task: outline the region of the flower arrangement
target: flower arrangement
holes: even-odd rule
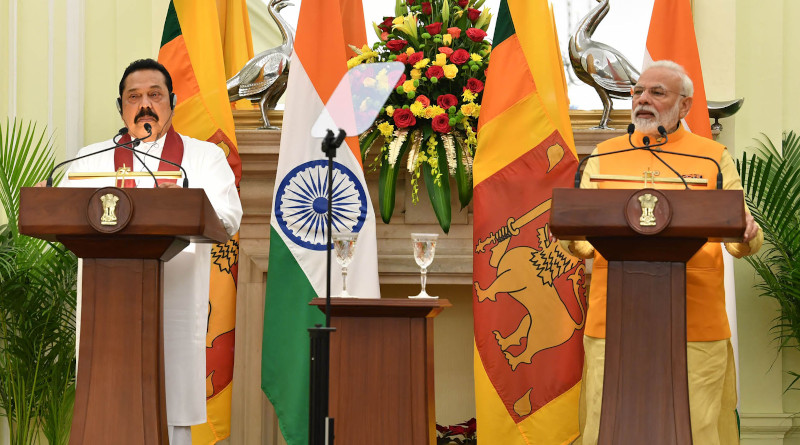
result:
[[[348,61],[348,68],[364,63],[395,61],[405,63],[405,70],[371,128],[359,137],[363,163],[380,170],[379,187],[379,206],[383,222],[390,222],[394,207],[396,182],[399,170],[404,167],[411,173],[412,203],[419,201],[419,181],[424,180],[435,215],[444,232],[448,233],[451,219],[450,176],[455,178],[461,209],[468,205],[472,197],[472,162],[477,144],[477,122],[491,48],[486,32],[492,16],[488,8],[480,9],[485,0],[396,0],[395,17],[385,17],[380,24],[372,23],[380,40],[371,47],[353,48],[357,55]]]
[[[448,426],[436,425],[437,435],[437,445],[448,445],[457,444],[455,445],[477,444],[477,436],[476,419],[472,417],[471,419],[460,424]]]

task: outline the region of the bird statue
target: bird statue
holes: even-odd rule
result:
[[[597,0],[599,4],[581,19],[575,32],[570,38],[568,50],[571,64],[576,75],[580,80],[594,88],[600,97],[603,104],[603,114],[599,125],[592,129],[609,129],[608,124],[609,118],[612,108],[611,98],[626,99],[631,98],[631,87],[638,81],[639,72],[620,52],[605,44],[593,41],[591,38],[600,22],[608,13],[610,9],[609,0]]]
[[[738,99],[723,101],[707,101],[707,105],[710,118],[714,119],[714,122],[711,126],[712,131],[721,131],[723,126],[719,123],[719,119],[729,117],[735,114],[742,106],[744,98],[740,98]]]
[[[288,77],[290,61],[293,50],[294,39],[291,27],[279,13],[283,8],[294,5],[288,0],[269,0],[268,11],[270,15],[277,24],[283,39],[282,44],[259,53],[244,65],[238,73],[226,81],[229,98],[231,102],[248,98],[251,102],[259,104],[264,125],[258,129],[280,129],[278,127],[271,125],[267,117],[267,110],[273,110],[286,89]]]

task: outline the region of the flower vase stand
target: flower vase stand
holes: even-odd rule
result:
[[[19,227],[22,234],[60,243],[83,259],[81,331],[75,402],[69,444],[168,445],[165,394],[163,331],[163,264],[182,250],[191,242],[224,242],[229,238],[202,189],[121,189],[108,187],[100,189],[80,188],[22,188],[21,193]]]
[[[722,190],[614,190],[554,189],[551,214],[551,230],[559,239],[588,240],[608,261],[605,367],[599,441],[600,445],[684,445],[692,443],[689,408],[686,354],[686,302],[685,263],[708,241],[741,241],[745,228],[745,211],[742,191]]]
[[[436,437],[435,427],[433,325],[434,317],[451,304],[444,299],[331,298],[331,326],[337,330],[331,335],[330,356],[330,384],[329,413],[335,420],[335,444],[435,445]],[[311,303],[325,311],[325,298],[315,298]]]

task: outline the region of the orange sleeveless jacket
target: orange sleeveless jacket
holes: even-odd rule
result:
[[[723,261],[720,243],[707,243],[690,259],[686,267],[687,316],[687,341],[710,341],[726,339],[731,335],[725,308]],[[675,177],[677,176],[647,151],[634,151],[627,153],[596,158],[599,174],[634,176],[641,176],[648,170],[658,172],[656,178]],[[607,261],[595,251],[586,328],[585,333],[592,337],[605,338],[606,314]],[[707,156],[719,162],[726,147],[709,139],[695,135],[680,128],[669,136],[669,143],[661,147],[662,150]],[[684,177],[703,178],[709,180],[707,185],[690,185],[692,189],[715,189],[717,169],[713,162],[661,153],[662,158]],[[598,145],[598,153],[630,148],[627,135],[608,140]],[[604,180],[596,184],[600,188],[611,189],[630,188],[642,188],[642,183]],[[655,189],[683,189],[683,184],[655,183]],[[642,145],[642,134],[637,132],[633,136],[634,145]]]

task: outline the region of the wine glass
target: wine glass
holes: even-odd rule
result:
[[[341,266],[342,272],[342,293],[338,296],[341,298],[352,298],[353,296],[349,295],[346,288],[347,269],[353,257],[355,244],[359,233],[346,232],[344,233],[332,233],[332,241],[336,255],[336,261]]]
[[[437,298],[439,297],[429,295],[426,291],[427,268],[433,261],[435,253],[435,248],[438,237],[438,234],[420,233],[411,233],[414,251],[414,258],[421,271],[421,292],[415,296],[409,296],[409,298]]]

